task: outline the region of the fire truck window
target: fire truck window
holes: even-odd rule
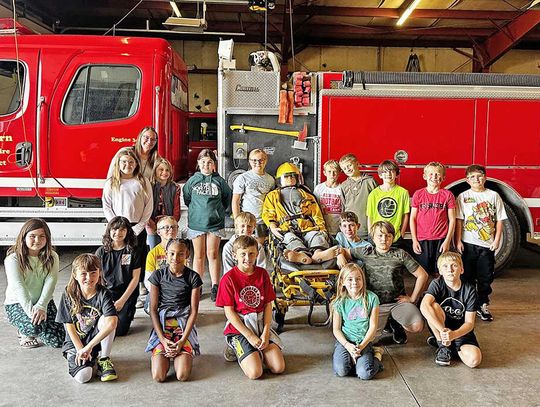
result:
[[[117,66],[89,66],[80,70],[66,98],[62,116],[65,123],[74,124],[91,123],[123,119],[132,116],[138,110],[141,76],[139,70],[133,67]]]
[[[15,112],[21,104],[21,88],[24,87],[25,74],[25,70],[23,65],[14,61],[0,61],[0,115],[6,115]]]

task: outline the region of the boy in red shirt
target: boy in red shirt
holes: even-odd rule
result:
[[[239,364],[246,376],[251,379],[257,379],[263,374],[263,361],[273,374],[281,374],[285,368],[285,363],[282,352],[281,340],[275,331],[271,329],[272,315],[272,303],[276,297],[272,284],[266,270],[255,265],[258,253],[258,243],[252,236],[239,236],[233,244],[233,253],[237,265],[222,277],[218,290],[216,306],[224,308],[227,321],[224,332],[228,345],[234,350]]]
[[[437,162],[430,162],[425,166],[423,177],[427,184],[426,188],[422,188],[414,193],[411,203],[410,227],[413,244],[413,249],[417,261],[433,277],[438,276],[437,260],[440,254],[449,251],[451,247],[456,221],[456,205],[454,195],[448,190],[440,188],[445,176],[445,167]]]

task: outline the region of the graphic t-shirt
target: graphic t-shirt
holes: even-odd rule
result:
[[[422,188],[414,193],[411,202],[411,207],[417,208],[416,224],[417,230],[417,237],[418,241],[431,240],[445,239],[448,232],[448,226],[449,222],[448,215],[448,209],[454,209],[456,205],[454,196],[449,190],[443,189],[434,194],[429,193],[426,188]]]
[[[150,276],[148,281],[159,288],[158,312],[164,309],[181,309],[186,307],[191,304],[191,293],[193,289],[200,287],[203,283],[198,273],[185,266],[182,275],[178,277],[172,274],[167,266],[153,272]]]
[[[256,218],[257,223],[261,223],[262,221],[261,217],[262,207],[267,193],[275,188],[275,181],[273,177],[266,173],[259,175],[250,170],[239,175],[235,180],[233,184],[233,194],[242,194],[241,203],[241,207],[242,211],[252,213]]]
[[[249,275],[241,271],[236,266],[223,276],[220,282],[216,302],[216,306],[221,307],[230,306],[234,307],[235,312],[241,315],[245,315],[253,312],[258,313],[263,312],[266,304],[273,301],[276,297],[271,281],[266,270],[255,266],[253,273]],[[231,324],[227,324],[223,334],[240,334],[240,332]]]
[[[445,313],[445,326],[453,330],[457,329],[462,326],[465,321],[465,312],[475,312],[477,308],[477,294],[475,289],[470,283],[462,282],[460,289],[456,291],[447,286],[442,276],[431,282],[426,292],[435,298],[435,302],[439,304]]]
[[[403,216],[410,212],[409,197],[408,191],[399,185],[395,185],[390,191],[384,191],[379,187],[375,188],[368,196],[366,215],[370,220],[372,225],[378,221],[386,221],[392,224],[395,229],[395,233],[394,242],[398,240],[401,236],[401,230]]]
[[[337,301],[334,306],[334,310],[339,313],[342,319],[342,324],[341,329],[346,339],[351,343],[358,344],[362,342],[369,328],[370,316],[373,309],[379,305],[379,299],[374,293],[368,290],[367,293],[367,302],[368,308],[364,308],[364,303],[362,299],[345,298],[341,301]]]
[[[366,277],[368,281],[367,288],[375,293],[379,298],[381,304],[393,303],[397,301],[397,297],[405,294],[405,288],[403,276],[405,270],[412,274],[418,269],[419,265],[408,253],[401,249],[395,248],[391,248],[387,253],[380,253],[372,246],[367,248],[354,248],[350,250],[353,259],[357,259],[362,261],[365,269]]]
[[[167,264],[167,257],[166,252],[162,245],[159,244],[150,250],[147,256],[146,261],[146,273],[150,273],[155,271],[166,266]]]
[[[502,199],[497,192],[487,189],[481,192],[475,192],[470,189],[460,194],[457,199],[457,210],[456,217],[463,220],[462,240],[463,242],[489,248],[494,241],[496,222],[507,219],[507,217]]]
[[[341,187],[339,185],[335,187],[328,187],[324,182],[316,186],[313,193],[318,200],[323,214],[327,230],[330,234],[334,235],[339,232],[340,222],[340,215],[343,211],[345,201]]]
[[[349,177],[340,185],[345,198],[345,206],[344,210],[354,212],[357,216],[360,224],[360,228],[358,233],[360,237],[364,239],[368,236],[366,210],[368,197],[371,191],[377,187],[378,185],[372,176],[364,174],[357,180]]]
[[[107,252],[103,246],[102,246],[97,249],[95,253],[102,261],[103,275],[106,287],[111,291],[114,300],[119,299],[123,294],[127,288],[133,276],[133,270],[141,267],[139,254],[136,251],[130,252],[127,247],[119,250],[114,250]],[[132,295],[137,295],[136,289]]]
[[[98,287],[97,293],[92,298],[88,299],[81,298],[83,306],[81,312],[76,314],[71,313],[70,301],[65,292],[62,295],[56,318],[56,322],[66,324],[73,324],[81,341],[85,345],[98,334],[98,329],[97,324],[99,319],[102,315],[105,317],[116,316],[117,312],[110,292],[105,287]],[[64,353],[70,350],[76,348],[66,330],[65,340],[62,349]]]

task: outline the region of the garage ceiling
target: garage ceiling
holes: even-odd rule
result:
[[[17,15],[39,23],[57,33],[103,34],[114,26],[116,35],[148,35],[181,40],[216,40],[233,36],[236,42],[267,42],[268,46],[288,60],[293,46],[296,53],[312,45],[343,45],[472,48],[482,66],[487,66],[510,48],[540,49],[540,3],[533,0],[422,0],[402,27],[396,26],[396,21],[413,0],[305,0],[277,0],[275,8],[266,13],[249,11],[247,0],[207,0],[206,8],[207,27],[203,33],[185,33],[181,26],[178,33],[170,31],[162,23],[174,13],[168,0],[16,0]],[[190,0],[176,0],[183,17],[202,18],[202,1]],[[5,9],[11,9],[13,0],[0,0]]]

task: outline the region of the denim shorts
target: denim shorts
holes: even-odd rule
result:
[[[223,239],[226,237],[226,233],[224,228],[214,231],[199,231],[188,228],[186,238],[189,240],[193,240],[198,237],[208,233],[211,233]]]

